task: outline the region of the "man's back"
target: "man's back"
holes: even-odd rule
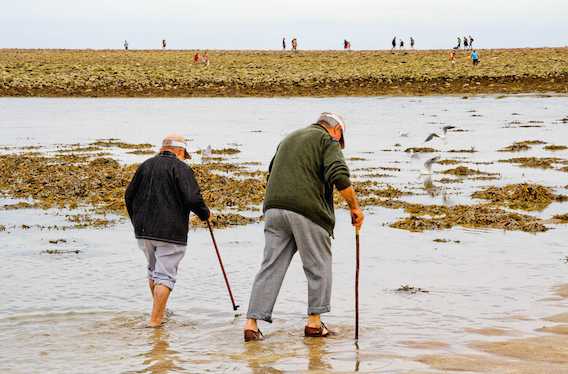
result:
[[[125,199],[129,215],[134,226],[137,238],[151,239],[185,245],[187,241],[188,224],[190,211],[194,211],[201,219],[206,219],[209,215],[209,211],[202,198],[199,187],[191,169],[168,151],[147,160],[141,164],[127,189]]]
[[[331,234],[335,223],[333,204],[333,186],[342,189],[350,186],[349,171],[342,154],[339,143],[333,140],[324,128],[318,125],[312,125],[289,134],[281,143],[271,163],[268,184],[264,204],[264,211],[273,208],[291,210],[308,218],[325,229]]]

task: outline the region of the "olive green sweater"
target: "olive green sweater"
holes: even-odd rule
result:
[[[333,187],[342,190],[351,185],[349,170],[344,159],[339,143],[333,139],[325,129],[318,124],[314,124],[294,132],[285,137],[279,145],[269,167],[269,174],[263,211],[273,208],[289,210],[301,214],[322,227],[332,235],[335,223],[333,200]]]

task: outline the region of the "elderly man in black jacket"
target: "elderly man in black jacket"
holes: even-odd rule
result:
[[[129,216],[133,225],[139,246],[147,258],[149,285],[153,300],[152,312],[148,326],[157,327],[161,325],[169,295],[175,284],[179,264],[186,251],[189,217],[191,211],[204,221],[210,218],[210,212],[202,197],[199,187],[192,169],[182,161],[190,158],[186,148],[186,139],[178,134],[169,134],[164,140],[159,154],[143,162],[137,170],[126,191],[125,200]]]

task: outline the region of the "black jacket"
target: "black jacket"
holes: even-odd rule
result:
[[[166,151],[143,162],[137,170],[125,193],[125,200],[128,213],[135,230],[136,238],[156,240],[183,245],[187,245],[187,239],[190,211],[195,213],[202,221],[208,219],[210,212],[203,199],[192,169],[170,152]]]

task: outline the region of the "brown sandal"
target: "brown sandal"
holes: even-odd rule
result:
[[[260,330],[254,331],[256,330],[252,330],[248,329],[244,331],[244,340],[245,342],[254,341],[259,341],[264,340],[264,336]]]
[[[304,331],[305,337],[327,337],[334,334],[333,332],[328,329],[326,325],[322,322],[321,323],[321,327],[317,328],[306,326]]]

